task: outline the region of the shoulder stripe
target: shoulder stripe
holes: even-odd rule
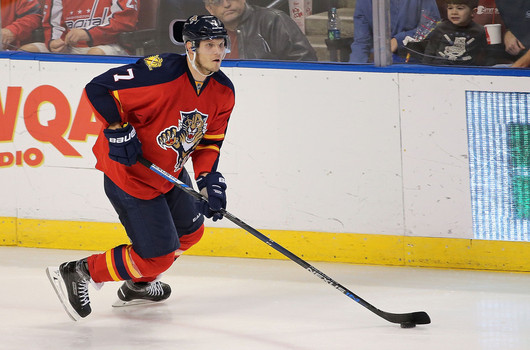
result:
[[[216,145],[198,145],[196,148],[197,151],[202,150],[208,149],[213,150],[217,152],[220,152],[219,147]]]
[[[215,134],[209,135],[211,134],[206,134],[202,137],[205,139],[212,140],[220,140],[224,139],[225,135],[226,134]]]

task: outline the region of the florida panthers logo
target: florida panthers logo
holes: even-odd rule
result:
[[[177,161],[175,165],[175,171],[177,171],[185,164],[191,153],[193,151],[204,135],[207,129],[207,123],[208,115],[200,113],[196,108],[194,111],[186,112],[180,112],[181,117],[177,126],[172,126],[167,128],[160,133],[157,138],[158,145],[164,149],[172,148],[177,154]]]

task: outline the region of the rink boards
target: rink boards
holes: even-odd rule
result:
[[[223,70],[232,80],[236,88],[236,105],[222,152],[220,168],[228,181],[229,211],[305,259],[375,264],[449,267],[527,271],[530,265],[523,257],[528,256],[528,220],[526,216],[526,166],[515,162],[525,151],[526,131],[510,132],[512,125],[525,125],[525,104],[530,78],[526,71],[466,68],[449,70],[414,66],[381,68],[324,64],[296,64],[239,62],[225,63]],[[129,58],[88,59],[56,56],[34,56],[19,54],[0,59],[0,192],[0,244],[33,247],[104,250],[128,240],[102,190],[102,174],[93,168],[95,161],[91,151],[99,127],[82,93],[84,85],[94,76],[114,66],[131,62]],[[281,258],[270,248],[228,222],[209,223],[205,237],[190,253],[204,255]],[[497,100],[506,94],[521,98],[503,109],[488,102],[492,95]],[[512,119],[491,126],[492,114],[514,111]],[[495,234],[511,224],[515,229],[499,236]],[[490,217],[497,207],[508,207],[494,218]]]

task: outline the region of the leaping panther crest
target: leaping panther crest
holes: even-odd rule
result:
[[[157,138],[158,145],[163,149],[173,149],[177,154],[177,161],[175,165],[175,173],[184,165],[191,153],[193,151],[204,135],[207,129],[207,123],[208,115],[201,113],[196,109],[189,112],[180,112],[180,116],[178,126],[172,126],[167,128],[160,133]]]

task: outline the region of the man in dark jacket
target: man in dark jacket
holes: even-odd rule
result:
[[[292,19],[285,13],[279,10],[250,5],[244,0],[204,0],[205,6],[208,11],[222,21],[228,31],[231,42],[231,53],[227,54],[226,58],[283,60],[296,61],[317,61],[317,56],[315,51],[303,33]]]
[[[515,59],[521,57],[530,47],[530,1],[526,0],[496,0],[496,4],[502,18],[506,27],[504,38],[505,50]]]

